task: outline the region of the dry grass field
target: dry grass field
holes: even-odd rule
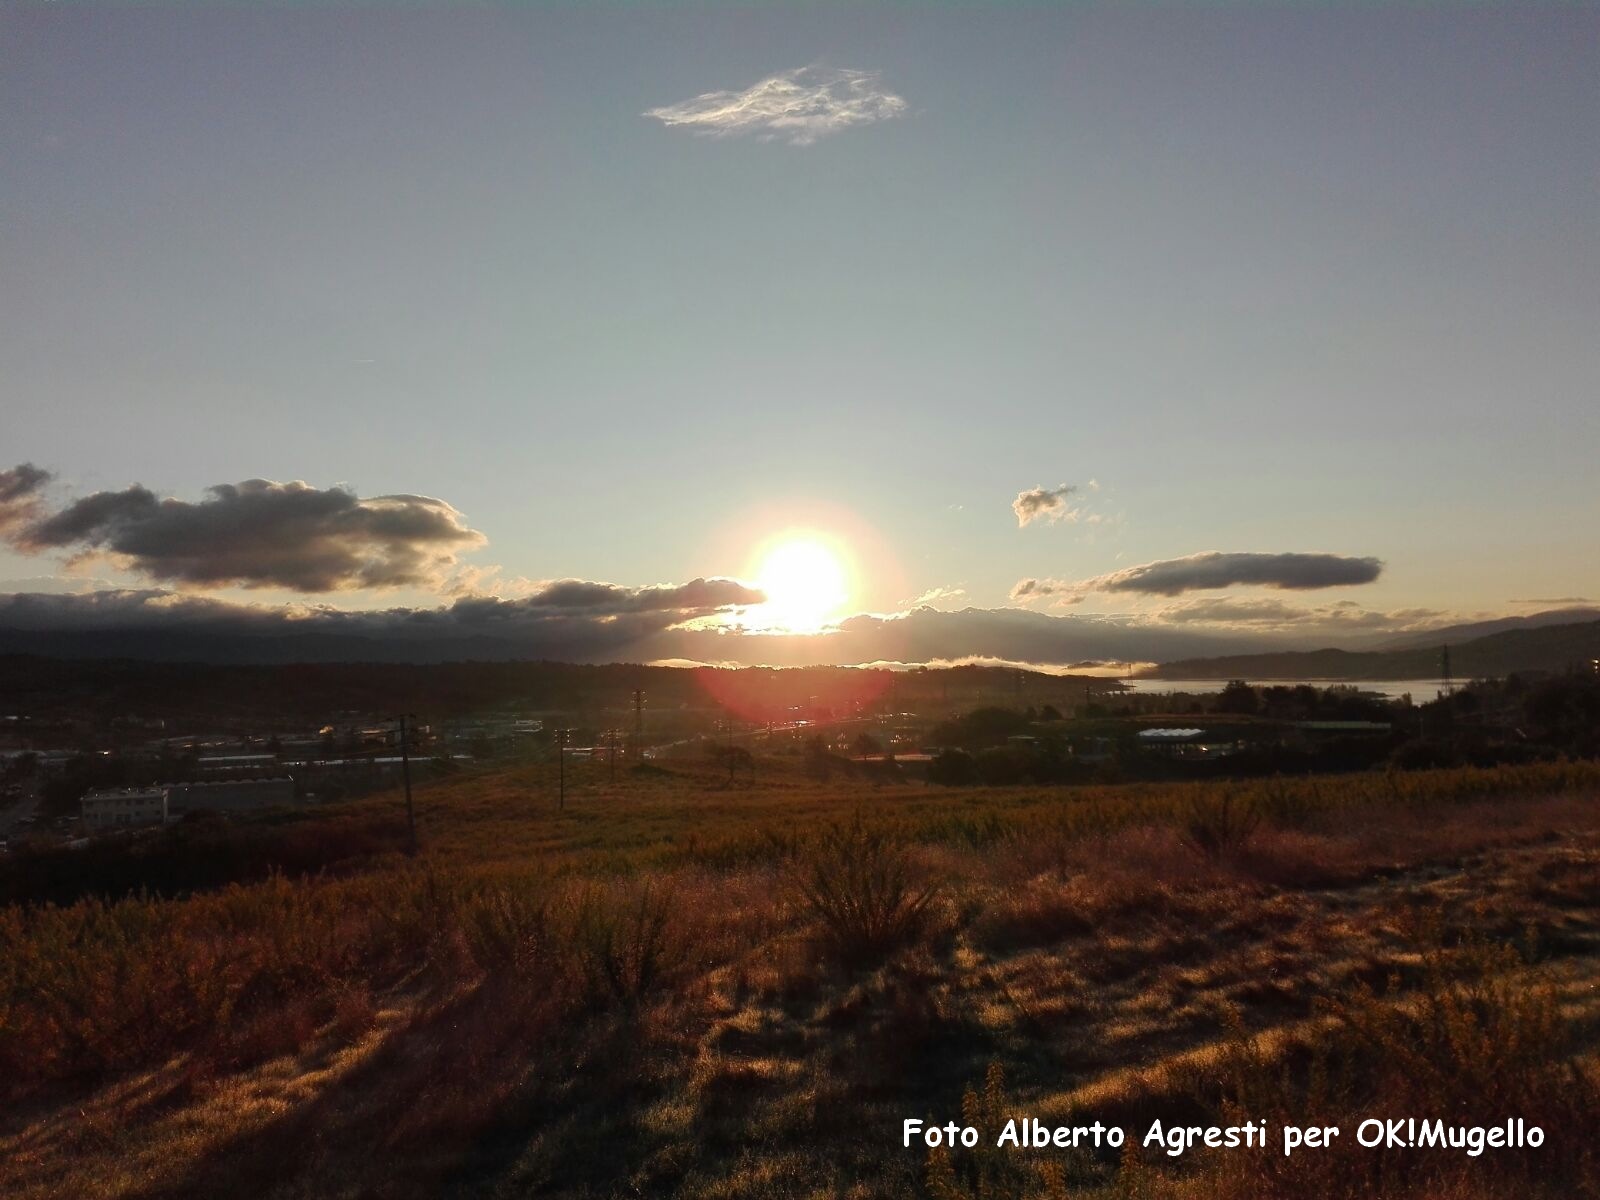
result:
[[[317,877],[273,879],[190,895],[0,909],[0,1194],[20,1200],[498,1196],[762,1198],[793,1197],[1568,1197],[1600,1194],[1595,1122],[1600,1096],[1600,765],[1566,764],[1235,784],[943,790],[913,784],[817,783],[776,762],[730,784],[715,768],[577,769],[564,810],[542,766],[457,778],[418,792],[422,856],[370,858]],[[1361,1149],[1352,1134],[1368,1115],[1490,1126],[1518,1116],[1546,1131],[1538,1150]],[[1273,1147],[1170,1154],[1138,1144],[1153,1120],[1184,1125],[1341,1124],[1335,1147],[1286,1157]],[[1125,1150],[995,1150],[993,1134],[1011,1116],[1127,1128]],[[983,1127],[984,1145],[951,1153],[901,1146],[905,1118]],[[345,809],[393,813],[391,795]]]

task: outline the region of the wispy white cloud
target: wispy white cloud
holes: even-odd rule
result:
[[[762,140],[783,140],[795,145],[810,145],[821,138],[849,128],[897,117],[907,110],[905,99],[881,88],[878,73],[808,66],[771,76],[742,91],[727,90],[705,93],[680,103],[649,109],[644,115],[671,127],[682,127],[711,137],[754,136]]]
[[[927,606],[931,607],[961,599],[967,595],[965,587],[940,585],[929,589],[916,597],[905,602],[906,607],[913,608]]]
[[[1058,521],[1077,521],[1081,515],[1080,511],[1069,506],[1066,498],[1077,490],[1073,485],[1063,484],[1053,489],[1037,487],[1020,492],[1012,503],[1012,509],[1017,518],[1019,529],[1037,520]]]

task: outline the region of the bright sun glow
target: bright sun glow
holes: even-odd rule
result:
[[[822,541],[811,537],[793,537],[779,541],[766,552],[756,572],[756,584],[767,596],[766,603],[757,610],[764,624],[800,632],[815,631],[842,612],[849,598],[846,568],[838,554]]]

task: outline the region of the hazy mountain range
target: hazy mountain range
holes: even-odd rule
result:
[[[1357,651],[1329,649],[1185,659],[1165,663],[1149,675],[1172,679],[1312,679],[1435,680],[1441,677],[1444,647],[1449,646],[1451,675],[1457,680],[1504,675],[1516,671],[1561,671],[1600,659],[1600,621],[1547,625],[1529,620],[1484,636],[1461,638],[1459,633],[1476,628],[1470,624],[1402,640],[1410,644],[1387,650]]]
[[[379,614],[287,621],[213,603],[174,605],[158,597],[158,603],[89,614],[76,598],[33,598],[70,601],[74,622],[64,627],[58,613],[13,604],[14,622],[0,606],[0,654],[234,664],[555,660],[581,662],[739,662],[765,665],[1007,663],[1059,671],[1098,662],[1164,664],[1150,673],[1169,678],[1438,678],[1441,646],[1449,644],[1456,677],[1523,669],[1562,669],[1571,662],[1600,656],[1600,613],[1593,609],[1562,609],[1395,636],[1352,638],[1340,649],[1315,647],[1251,633],[1202,631],[1088,616],[1050,616],[1016,609],[916,610],[896,616],[853,616],[832,633],[809,636],[660,628],[672,618],[630,626],[614,621],[555,619],[496,602],[488,615],[467,604],[429,614]]]

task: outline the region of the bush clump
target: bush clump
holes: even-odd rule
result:
[[[1191,800],[1188,811],[1183,820],[1181,837],[1185,846],[1209,861],[1229,860],[1245,849],[1261,825],[1262,815],[1260,808],[1253,800],[1240,797],[1228,789],[1219,796],[1198,797]]]
[[[861,965],[881,959],[922,931],[937,893],[936,885],[917,883],[906,845],[889,830],[868,827],[858,812],[849,824],[829,827],[790,868],[791,883],[799,908],[819,925],[823,944],[836,959],[848,965]]]

